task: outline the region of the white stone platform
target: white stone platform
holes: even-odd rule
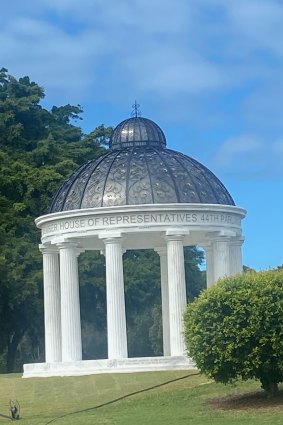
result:
[[[136,358],[116,359],[112,360],[108,359],[98,360],[88,360],[69,362],[43,363],[25,364],[23,378],[45,377],[60,376],[73,376],[108,373],[127,373],[140,372],[159,371],[182,370],[186,370],[195,369],[195,365],[191,359],[185,356],[176,356],[174,357],[148,357]]]

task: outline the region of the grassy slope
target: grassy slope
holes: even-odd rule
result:
[[[142,425],[146,424],[163,425],[191,425],[264,425],[282,425],[283,405],[279,403],[275,406],[251,407],[247,409],[233,408],[228,410],[218,409],[211,406],[209,400],[213,398],[220,398],[230,394],[237,394],[258,389],[258,383],[251,382],[228,386],[208,382],[203,376],[195,375],[132,396],[100,408],[79,413],[61,418],[51,423],[58,425],[65,424],[88,425],[92,424],[131,425]],[[179,372],[167,372],[128,374],[112,374],[77,377],[34,379],[22,379],[20,375],[0,375],[0,413],[6,413],[9,400],[17,399],[21,406],[21,425],[44,425],[52,419],[67,413],[90,408],[131,393],[188,375],[187,372]],[[11,423],[11,421],[0,418],[0,425]]]

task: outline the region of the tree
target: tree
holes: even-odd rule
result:
[[[43,108],[40,103],[44,96],[44,90],[27,77],[16,79],[3,67],[0,71],[0,204],[1,211],[0,230],[1,257],[0,262],[0,354],[5,354],[6,359],[4,367],[6,371],[14,371],[17,349],[23,339],[33,341],[30,345],[29,352],[22,355],[33,357],[31,350],[36,338],[38,345],[42,339],[43,323],[42,285],[42,258],[37,246],[40,240],[40,235],[34,224],[34,219],[48,211],[52,199],[60,184],[80,165],[104,152],[103,144],[107,143],[111,130],[102,125],[88,135],[84,135],[79,127],[71,122],[79,120],[82,109],[79,105],[75,106],[69,105],[54,107],[49,111]]]
[[[200,371],[220,382],[227,383],[240,378],[244,380],[255,378],[260,380],[263,389],[270,395],[274,395],[278,390],[278,383],[283,382],[283,272],[279,270],[271,270],[263,272],[249,272],[224,279],[201,294],[199,298],[189,305],[185,314],[185,335],[189,354],[194,360]]]

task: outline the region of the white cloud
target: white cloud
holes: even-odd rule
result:
[[[193,0],[189,2],[182,0],[173,3],[168,0],[123,0],[119,1],[85,0],[79,2],[72,0],[44,0],[40,2],[28,1],[27,14],[19,6],[19,13],[7,14],[6,24],[0,32],[2,57],[9,67],[15,67],[20,56],[22,69],[29,64],[27,70],[36,69],[36,78],[43,79],[42,84],[52,88],[73,90],[72,77],[76,74],[81,76],[75,87],[83,90],[96,88],[96,78],[110,79],[109,84],[115,83],[123,88],[126,81],[138,91],[145,91],[162,97],[166,93],[171,96],[201,93],[206,90],[228,90],[235,86],[241,86],[254,79],[266,79],[269,69],[250,59],[243,63],[238,53],[245,51],[248,44],[258,48],[257,28],[270,29],[283,11],[282,7],[272,0],[267,4],[259,0],[225,2],[220,0]],[[213,11],[211,5],[222,8],[225,13],[209,16]],[[100,74],[103,61],[105,66],[112,69],[112,73]],[[268,36],[271,45],[272,35],[270,30]]]
[[[272,52],[282,54],[283,52],[282,40],[283,32],[282,24],[283,18],[283,11],[282,4],[275,0],[269,0],[268,2],[264,0],[253,0],[237,1],[233,0],[232,2],[227,2],[226,8],[228,16],[230,17],[234,26],[234,31],[238,33],[239,36],[244,37],[249,47],[267,49]]]
[[[281,139],[282,140],[278,140],[272,145],[272,149],[273,153],[281,155],[283,155],[283,140]],[[282,161],[282,158],[281,159]],[[283,166],[282,167],[283,169]]]
[[[69,97],[70,101],[79,94],[83,97],[96,78],[95,66],[94,61],[103,56],[105,50],[103,35],[101,32],[93,30],[87,30],[75,36],[68,34],[62,29],[50,22],[28,17],[15,17],[12,23],[7,23],[7,25],[2,27],[0,31],[0,49],[2,54],[3,66],[8,67],[11,73],[20,76],[28,74],[40,84],[46,87],[54,94],[58,91],[59,96]]]
[[[261,149],[263,145],[262,141],[258,137],[254,135],[243,134],[238,136],[232,137],[226,140],[218,149],[213,156],[213,161],[222,167],[229,169],[233,163],[238,162],[240,157],[248,155],[253,155],[258,153]]]
[[[59,0],[25,1],[16,0],[3,4],[0,19],[0,47],[2,58],[1,66],[8,67],[10,72],[16,76],[29,75],[34,80],[45,87],[48,98],[59,105],[66,102],[83,104],[93,98],[95,102],[109,102],[123,107],[137,97],[148,110],[152,107],[172,122],[178,120],[190,125],[218,130],[226,126],[225,134],[241,132],[247,135],[226,141],[212,159],[225,170],[233,170],[235,163],[234,158],[241,158],[253,154],[252,160],[259,164],[259,169],[266,169],[263,152],[270,140],[280,140],[282,136],[283,85],[281,84],[283,67],[282,49],[283,29],[283,5],[277,0],[268,0],[184,0],[107,0]]]
[[[212,168],[216,169],[220,175],[244,179],[249,178],[256,179],[258,178],[266,180],[283,177],[282,159],[283,151],[283,140],[273,140],[272,138],[265,140],[253,134],[242,134],[226,140],[220,145],[211,157],[210,161]]]

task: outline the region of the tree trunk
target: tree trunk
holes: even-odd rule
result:
[[[279,390],[278,389],[278,383],[274,382],[273,383],[269,377],[264,377],[266,378],[261,378],[260,381],[262,385],[261,385],[263,389],[267,394],[269,398],[272,398],[278,395]]]
[[[14,372],[17,349],[20,342],[24,334],[24,331],[16,331],[11,337],[8,346],[7,355],[6,368],[6,372],[9,373]]]

